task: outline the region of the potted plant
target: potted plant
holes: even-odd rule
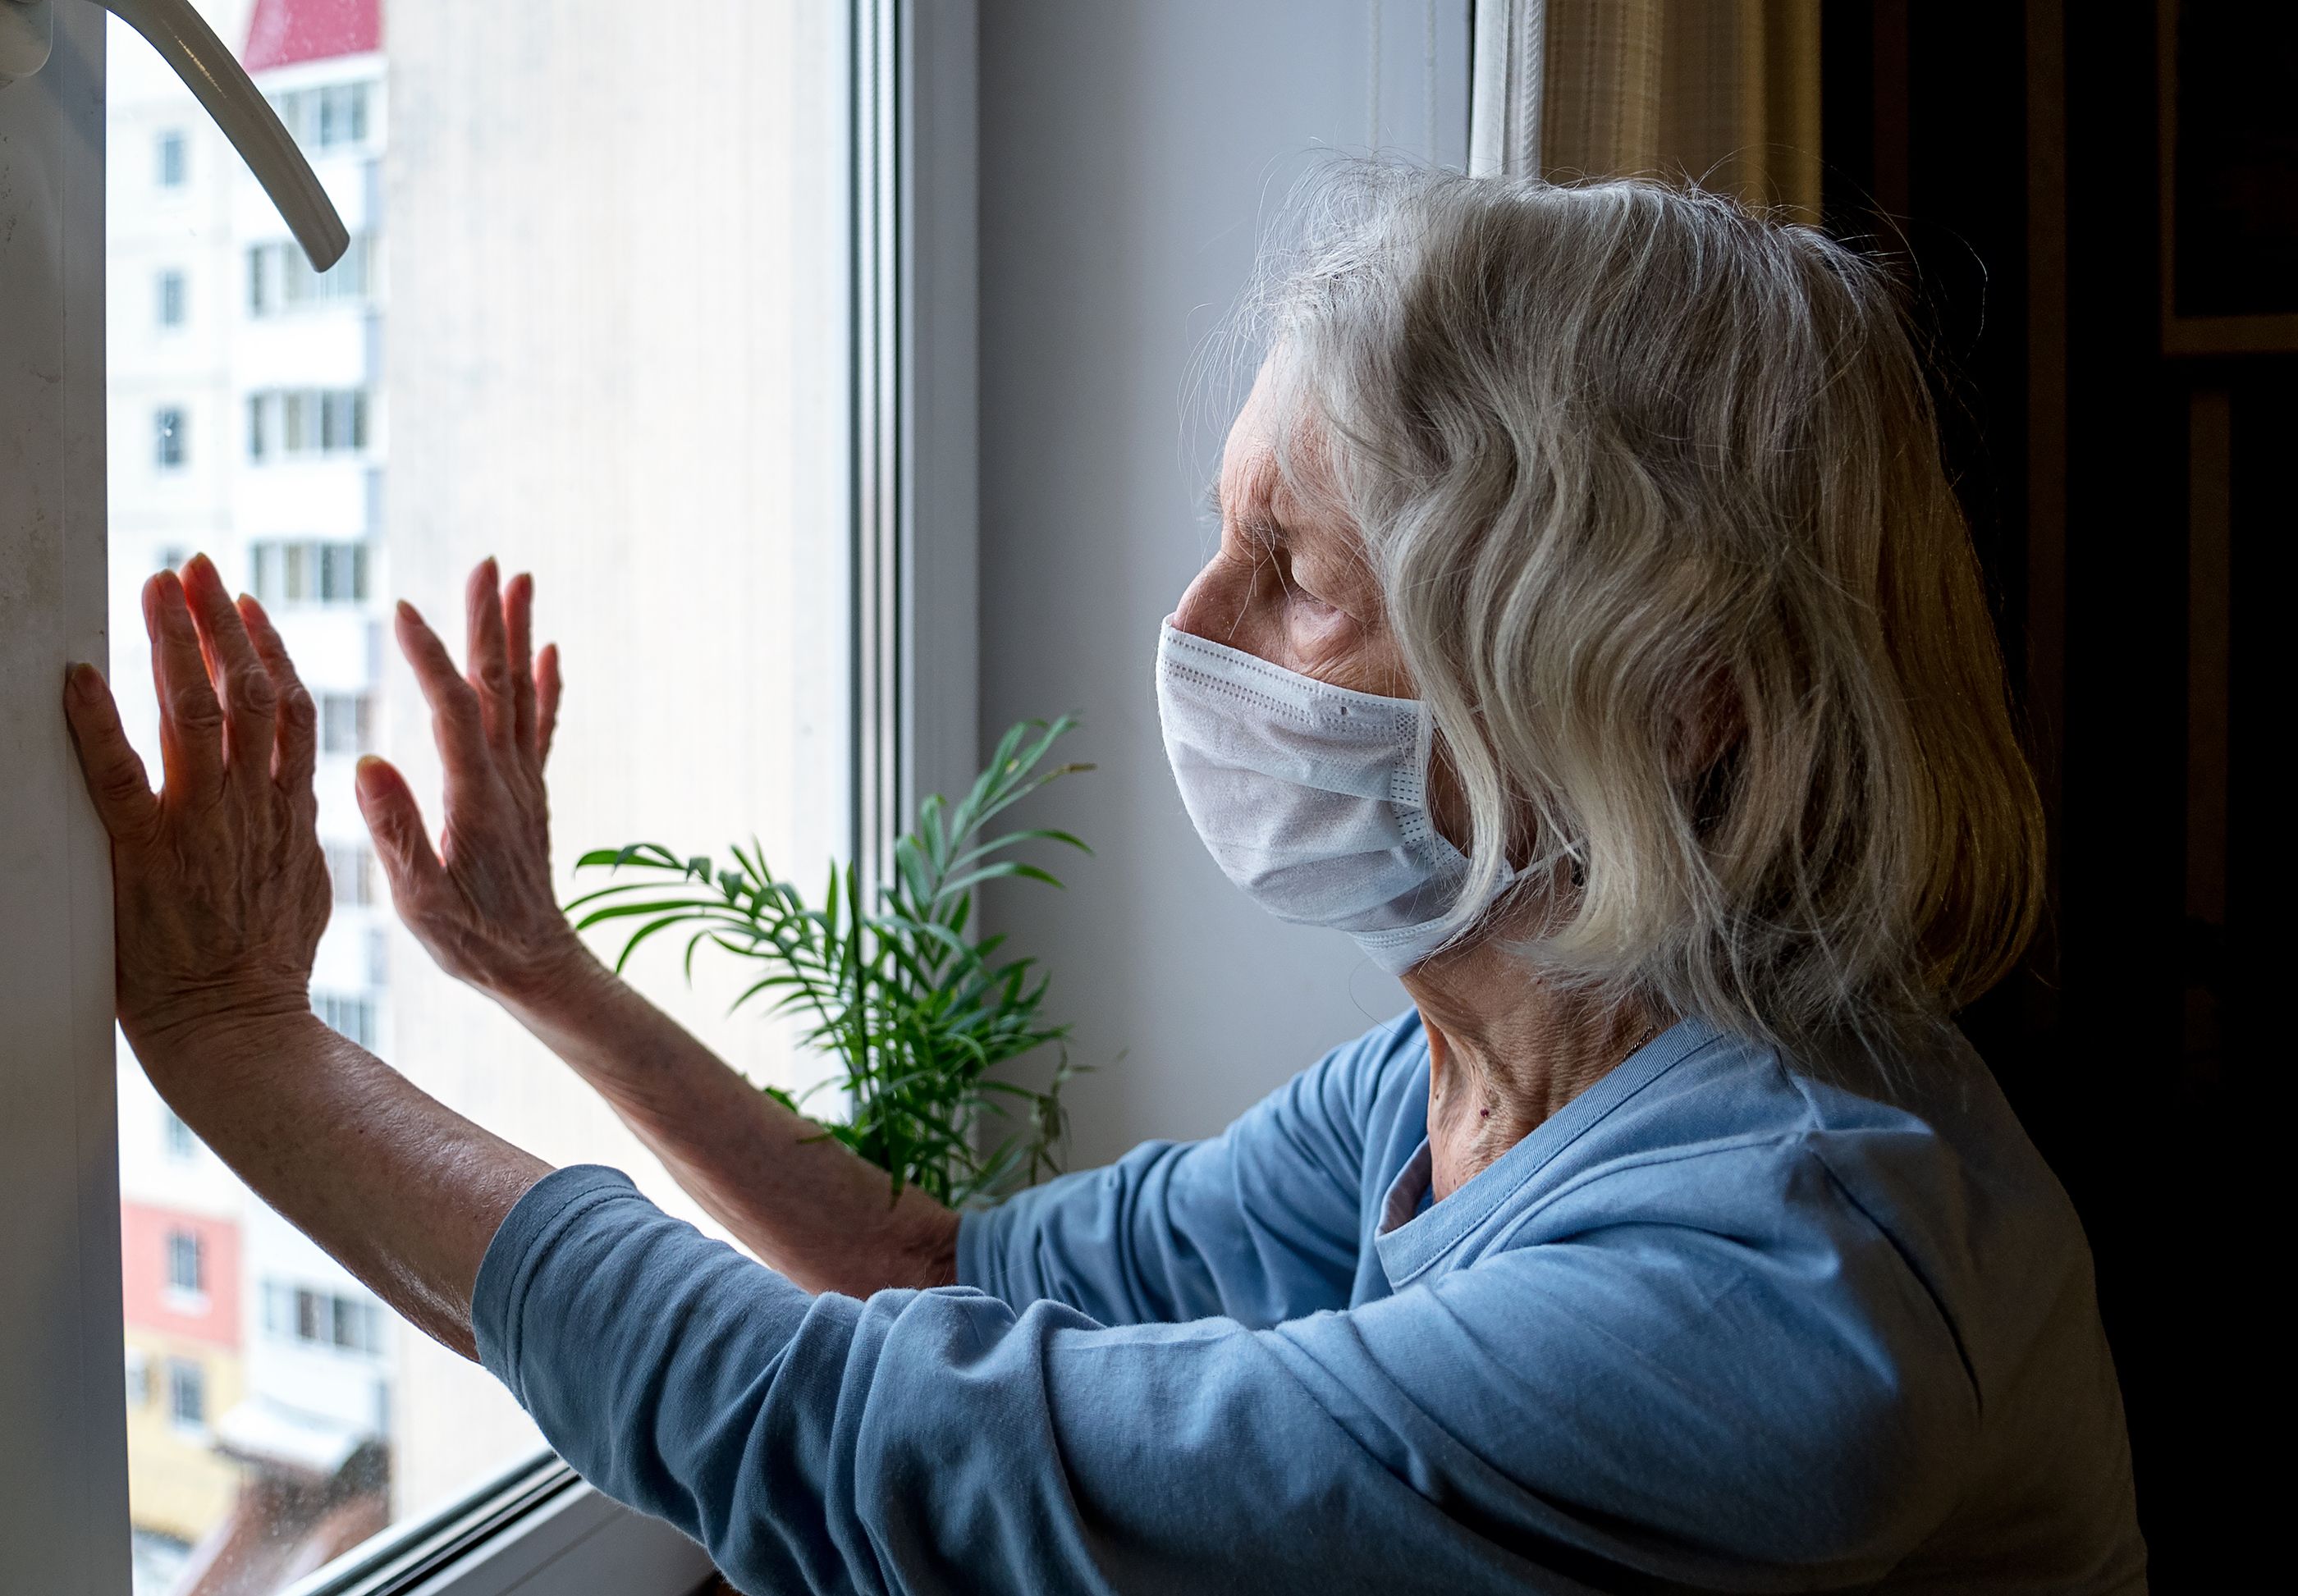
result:
[[[624,920],[637,922],[616,962],[619,972],[643,942],[674,927],[687,928],[686,973],[705,944],[756,963],[757,976],[734,1001],[800,1017],[806,1044],[837,1059],[845,1101],[846,1117],[823,1131],[889,1173],[893,1193],[912,1183],[950,1207],[983,1203],[1056,1170],[1065,1129],[1060,1090],[1076,1071],[1064,1049],[1043,1090],[992,1077],[996,1067],[1065,1040],[1069,1028],[1045,1020],[1046,974],[1032,959],[1001,957],[1004,937],[978,934],[975,895],[988,881],[1011,878],[1061,887],[1050,872],[1014,855],[1031,842],[1091,851],[1070,832],[1039,827],[984,836],[998,815],[1048,782],[1091,765],[1045,764],[1053,746],[1076,724],[1068,717],[1012,727],[967,795],[953,807],[938,794],[921,803],[915,828],[895,843],[892,879],[868,889],[855,865],[832,863],[819,902],[772,874],[758,846],[732,848],[727,864],[647,842],[584,854],[576,867],[635,874],[568,904],[579,929]],[[761,1088],[796,1111],[801,1101],[772,1086]]]

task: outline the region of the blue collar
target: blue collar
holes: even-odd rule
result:
[[[1704,1021],[1686,1019],[1648,1043],[1442,1202],[1424,1203],[1431,1172],[1431,1151],[1426,1138],[1387,1191],[1375,1245],[1392,1289],[1400,1290],[1431,1269],[1499,1213],[1556,1157],[1644,1087],[1722,1033]]]

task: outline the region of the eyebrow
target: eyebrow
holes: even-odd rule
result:
[[[1234,517],[1238,533],[1269,550],[1289,546],[1293,540],[1288,528],[1266,501],[1262,500],[1249,513],[1239,513]],[[1202,500],[1203,507],[1213,516],[1218,523],[1226,526],[1231,518],[1222,500],[1219,479],[1216,478],[1206,489]]]

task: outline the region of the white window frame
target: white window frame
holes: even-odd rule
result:
[[[0,1338],[0,1587],[70,1596],[128,1596],[130,1580],[109,851],[84,794],[59,702],[68,664],[106,661],[103,9],[92,4],[54,7],[55,50],[45,70],[0,88],[0,132],[13,178],[0,203],[0,1013],[7,1016],[0,1073],[0,1275],[11,1291]],[[856,470],[852,547],[856,627],[856,856],[880,856],[924,790],[955,790],[970,781],[978,763],[975,361],[975,0],[854,0],[853,95]],[[400,1526],[293,1587],[295,1596],[686,1596],[713,1575],[702,1550],[667,1526],[622,1509],[545,1456],[431,1518]]]

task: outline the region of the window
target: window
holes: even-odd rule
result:
[[[186,136],[181,130],[169,129],[158,135],[155,144],[155,182],[160,188],[171,190],[184,188],[187,183],[187,147]]]
[[[364,388],[270,390],[248,396],[249,455],[252,459],[336,455],[365,449],[368,442],[368,393]]]
[[[366,1047],[374,1048],[377,1041],[376,1007],[372,998],[367,996],[314,990],[312,998],[313,1009],[323,1021],[350,1040]]]
[[[139,1411],[149,1405],[152,1393],[151,1369],[148,1356],[139,1349],[129,1348],[125,1357],[126,1402],[130,1413]]]
[[[179,327],[185,323],[186,312],[186,286],[185,274],[179,270],[170,269],[161,272],[156,280],[156,317],[159,326],[164,328]]]
[[[197,1138],[187,1124],[171,1110],[162,1106],[162,1140],[164,1152],[169,1159],[179,1162],[190,1160],[195,1156],[200,1145]]]
[[[164,1253],[167,1286],[170,1290],[188,1294],[203,1294],[205,1287],[203,1248],[200,1237],[194,1231],[175,1230],[167,1235]]]
[[[152,557],[203,550],[276,611],[325,721],[320,832],[346,899],[322,939],[310,1005],[322,1021],[407,1067],[439,1096],[517,1140],[623,1166],[684,1213],[694,1209],[579,1086],[460,1028],[444,976],[396,938],[347,792],[349,755],[371,748],[400,761],[436,822],[439,784],[427,731],[391,635],[391,608],[403,594],[459,641],[461,579],[484,553],[538,575],[542,635],[559,641],[581,690],[552,757],[558,823],[572,851],[661,833],[715,849],[753,834],[794,869],[847,848],[854,724],[876,740],[878,708],[853,709],[854,381],[852,129],[880,125],[854,100],[847,8],[789,0],[744,9],[740,29],[673,29],[641,58],[589,29],[534,29],[508,7],[393,3],[387,40],[336,23],[384,0],[249,0],[208,11],[232,45],[275,52],[259,74],[358,236],[333,271],[311,273],[227,149],[189,158],[205,115],[121,33],[106,94],[103,51],[58,51],[59,93],[0,95],[8,120],[74,105],[110,120],[106,144],[75,122],[54,180],[19,186],[33,205],[89,210],[68,281],[0,269],[0,280],[62,302],[89,334],[67,391],[94,394],[109,363],[113,447],[67,414],[74,464],[0,473],[0,567],[46,583],[23,482],[52,501],[109,508],[74,521],[62,580],[25,600],[72,617],[59,637],[109,636],[129,732],[156,769],[148,662],[133,614]],[[131,1057],[119,1055],[121,1184],[145,1226],[124,1297],[145,1371],[119,1505],[76,1472],[70,1487],[145,1547],[196,1545],[229,1517],[315,1499],[293,1451],[342,1440],[387,1473],[327,1483],[370,1497],[333,1522],[409,1522],[541,1450],[512,1401],[363,1294],[204,1153],[189,1157]],[[806,1064],[775,1028],[687,987],[673,956],[635,977],[748,1071],[798,1087]],[[81,996],[33,1029],[8,984],[11,1037],[70,1035],[76,1052],[53,1072],[100,1104],[84,1054],[113,1043],[87,1025],[83,937],[54,956]],[[54,350],[17,345],[62,318],[19,314],[22,294],[0,295],[0,435],[12,436],[22,370],[57,367]],[[22,1552],[29,1484],[0,1502],[0,1590],[63,1588]],[[169,1225],[195,1237],[208,1309],[195,1322],[167,1311]],[[77,901],[37,868],[0,905],[9,948],[44,947],[21,906]],[[0,760],[0,821],[45,839],[48,819]],[[156,406],[177,408],[183,469],[157,475],[145,440]],[[166,212],[149,219],[157,130],[182,129]],[[54,1281],[62,1243],[8,1249],[10,1279]],[[78,810],[56,839],[79,883],[95,877]],[[564,116],[605,80],[617,83],[615,118]],[[57,806],[79,790],[43,746],[37,774]],[[672,1596],[702,1581],[681,1542],[682,1573],[627,1596]],[[120,1252],[122,1211],[96,1211],[80,1228]],[[19,1444],[43,1461],[58,1451],[41,1409]],[[64,1370],[113,1401],[102,1358]],[[168,272],[182,274],[182,335],[168,328]],[[23,1186],[45,1191],[46,1166],[7,1159]],[[197,414],[204,454],[191,461],[185,422]],[[310,1568],[315,1538],[273,1566]],[[110,533],[110,574],[83,553]],[[68,38],[95,7],[59,8]],[[740,151],[734,161],[693,162],[694,148]],[[602,249],[599,217],[632,219]],[[87,1348],[117,1331],[74,1322]]]
[[[250,545],[251,587],[256,597],[268,606],[314,603],[349,606],[363,605],[369,598],[368,547],[365,542],[335,542],[314,539],[265,539]]]
[[[204,1432],[208,1424],[206,1370],[201,1363],[188,1359],[171,1358],[167,1365],[169,1421],[179,1430]]]
[[[368,82],[351,82],[290,91],[271,96],[271,103],[292,136],[311,155],[367,142],[370,95]]]
[[[183,467],[186,458],[186,421],[185,412],[181,407],[169,406],[157,409],[153,413],[154,463],[161,470],[172,470]]]
[[[384,1353],[384,1319],[382,1306],[373,1300],[276,1280],[264,1284],[264,1330],[270,1336],[289,1341],[372,1356]]]
[[[274,240],[250,246],[246,252],[249,312],[256,318],[269,318],[310,306],[365,302],[370,293],[371,242],[366,235],[353,235],[343,257],[325,273],[315,272],[299,246],[289,240]]]
[[[327,843],[324,849],[334,888],[334,901],[340,906],[368,906],[375,901],[373,855],[365,846],[352,843]]]
[[[318,693],[321,753],[358,754],[371,751],[372,699],[366,694]]]

